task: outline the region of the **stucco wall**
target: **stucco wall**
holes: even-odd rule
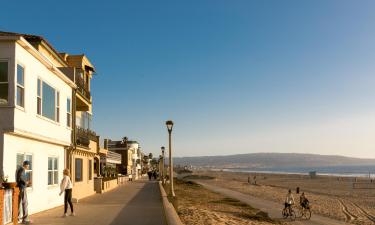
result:
[[[18,130],[35,134],[58,141],[63,142],[67,145],[70,145],[71,139],[71,129],[66,126],[67,122],[67,106],[66,102],[68,98],[72,99],[72,88],[59,78],[22,47],[17,44],[16,47],[16,62],[24,66],[25,86],[25,107],[24,109],[17,107],[15,111],[14,125],[16,130]],[[37,80],[38,78],[47,83],[58,91],[60,92],[60,122],[58,123],[37,115]]]
[[[8,175],[10,181],[15,181],[16,161],[16,157],[17,153],[25,153],[32,154],[33,167],[32,174],[33,172],[32,181],[32,187],[28,188],[29,210],[30,213],[34,213],[58,206],[63,204],[63,196],[59,196],[59,185],[48,186],[48,157],[58,157],[58,168],[59,172],[58,177],[59,184],[63,176],[62,172],[64,168],[64,148],[61,146],[54,145],[11,135],[5,133],[4,138],[4,175]]]
[[[73,191],[72,189],[73,197],[76,201],[77,200],[87,197],[96,193],[94,189],[94,172],[93,174],[94,168],[94,164],[93,166],[94,161],[93,157],[84,156],[80,155],[75,155],[74,154],[72,164],[73,162],[73,171],[72,175],[73,181]],[[82,159],[82,181],[78,182],[74,181],[75,176],[74,172],[76,168],[75,167],[75,159],[77,158]],[[92,163],[92,168],[91,175],[92,179],[90,181],[89,178],[89,167],[88,165],[90,159]]]

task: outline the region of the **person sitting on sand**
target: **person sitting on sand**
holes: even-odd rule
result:
[[[286,194],[285,204],[285,208],[289,208],[290,211],[292,205],[295,203],[294,198],[290,189],[289,190],[287,196]]]
[[[306,209],[308,208],[308,206],[309,202],[304,193],[305,192],[303,192],[300,197],[300,203],[301,207],[302,207]]]

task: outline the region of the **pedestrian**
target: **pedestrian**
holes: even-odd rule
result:
[[[64,194],[64,212],[63,217],[67,217],[69,215],[67,214],[68,204],[69,204],[71,211],[71,216],[75,216],[75,215],[72,202],[72,183],[70,177],[70,173],[69,169],[64,169],[63,171],[64,178],[61,180],[60,189],[61,190],[59,195],[61,196],[63,192]]]
[[[152,172],[150,171],[148,171],[147,174],[149,178],[149,181],[151,181],[152,176]]]
[[[153,172],[153,176],[156,181],[157,178],[157,173],[155,169]]]
[[[31,182],[27,180],[25,171],[29,169],[30,165],[30,161],[24,161],[22,165],[23,166],[18,167],[16,171],[16,179],[17,185],[19,188],[19,201],[18,199],[19,208],[18,217],[19,223],[28,224],[32,223],[29,219],[28,214],[28,205],[27,192],[26,188],[31,185]]]

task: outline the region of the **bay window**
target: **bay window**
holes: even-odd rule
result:
[[[6,61],[0,61],[0,106],[3,105],[8,105],[8,67],[8,62]]]

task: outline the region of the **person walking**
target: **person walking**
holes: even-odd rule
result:
[[[27,192],[26,188],[32,183],[29,181],[27,181],[26,174],[26,170],[28,170],[30,166],[30,162],[28,161],[24,161],[22,165],[23,166],[18,167],[16,171],[16,179],[17,185],[19,188],[19,201],[18,199],[19,208],[18,217],[19,223],[25,224],[29,224],[32,222],[29,220],[28,211],[28,205]]]
[[[61,180],[60,189],[61,190],[59,195],[61,196],[63,192],[64,194],[65,192],[64,199],[64,212],[63,217],[67,217],[69,215],[67,214],[68,204],[69,204],[71,211],[71,216],[75,216],[75,215],[72,202],[72,183],[70,177],[70,173],[69,169],[64,169],[63,173],[64,175],[63,179]]]

